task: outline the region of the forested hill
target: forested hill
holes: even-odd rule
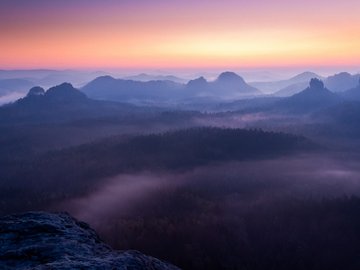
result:
[[[281,133],[267,132],[260,130],[226,129],[213,128],[195,128],[150,135],[142,135],[128,138],[114,137],[83,145],[62,150],[49,152],[36,158],[32,157],[27,160],[9,163],[4,165],[8,169],[0,168],[0,176],[4,190],[10,190],[4,194],[3,200],[10,208],[10,201],[25,190],[27,195],[27,203],[31,205],[35,196],[37,202],[43,204],[48,200],[55,200],[60,199],[64,196],[69,197],[91,190],[101,179],[119,174],[145,170],[150,171],[175,171],[184,170],[216,162],[269,158],[289,154],[308,149],[311,143],[303,137]]]

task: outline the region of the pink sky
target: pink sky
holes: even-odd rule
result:
[[[49,67],[53,68],[140,67],[154,68],[161,67],[248,67],[285,66],[318,66],[335,65],[360,66],[360,1],[349,0],[345,1],[324,0],[304,1],[266,0],[244,1],[227,0],[221,1],[192,1],[188,0],[176,1],[150,1],[80,0],[76,1],[64,0],[60,1],[32,0],[2,0],[0,4],[0,58],[1,68],[30,68]]]

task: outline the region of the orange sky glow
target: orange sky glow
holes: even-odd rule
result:
[[[342,65],[355,66],[360,64],[360,1],[301,1],[286,1],[282,0],[264,1],[258,0],[253,2],[228,0],[224,1],[110,1],[79,1],[75,4],[65,0],[62,4],[50,1],[35,0],[31,5],[22,0],[9,1],[5,0],[0,5],[0,31],[1,35],[0,50],[0,68],[39,68],[43,67],[60,68],[132,67],[238,67]]]

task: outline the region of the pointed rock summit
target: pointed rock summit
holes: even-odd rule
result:
[[[53,105],[60,106],[66,104],[76,104],[81,103],[88,100],[86,95],[80,91],[76,89],[69,83],[65,83],[51,88],[46,91],[42,88],[38,86],[30,89],[28,93],[25,97],[18,100],[13,104],[15,105],[31,107],[37,108],[35,107],[39,106],[55,106]]]
[[[278,103],[278,108],[283,109],[294,112],[310,112],[321,108],[328,107],[338,104],[342,101],[341,97],[327,89],[324,85],[323,81],[317,78],[312,78],[309,83],[309,87],[299,93],[293,95],[293,96],[286,98]]]
[[[322,90],[326,87],[324,87],[324,84],[320,79],[314,78],[313,77],[310,81],[309,85],[310,89],[315,90]]]
[[[202,76],[196,79],[192,80],[191,80],[187,83],[187,87],[195,88],[198,87],[206,87],[208,83],[206,79]]]
[[[28,93],[27,96],[27,97],[34,96],[43,96],[45,94],[45,90],[41,87],[38,86],[31,88]]]
[[[312,78],[309,83],[309,87],[301,92],[292,96],[292,97],[289,98],[295,98],[299,100],[301,99],[310,103],[315,102],[322,102],[326,103],[326,101],[338,99],[338,96],[334,93],[327,89],[324,85],[323,81],[317,78]]]
[[[76,101],[86,99],[86,95],[73,87],[70,83],[63,83],[63,84],[51,88],[45,93],[45,97],[49,100],[56,101]]]

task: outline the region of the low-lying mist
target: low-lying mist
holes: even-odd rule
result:
[[[0,213],[11,214],[26,211],[51,210],[66,211],[94,227],[104,240],[116,249],[134,249],[170,262],[184,269],[210,270],[261,269],[293,270],[302,269],[360,269],[360,233],[360,189],[359,122],[360,102],[357,87],[348,93],[356,92],[352,100],[339,93],[333,93],[318,79],[311,79],[309,85],[300,93],[287,97],[262,96],[231,101],[214,98],[223,94],[226,86],[241,83],[245,89],[257,92],[234,73],[224,72],[214,82],[200,78],[188,84],[163,82],[130,82],[137,93],[128,88],[129,81],[102,76],[83,89],[90,97],[66,83],[53,87],[46,92],[38,88],[32,89],[27,97],[0,108]],[[104,94],[108,83],[114,84],[111,95],[101,100],[90,99],[92,94]],[[186,89],[191,96],[178,96],[178,102],[164,90],[171,86],[180,95]],[[156,99],[157,94],[143,89],[144,85],[154,87],[170,99]],[[201,96],[205,91],[209,96]],[[7,98],[2,96],[0,103]]]
[[[234,196],[243,203],[259,203],[281,199],[293,198],[300,199],[318,199],[356,195],[360,195],[360,169],[358,165],[358,160],[344,160],[337,157],[332,157],[317,154],[267,160],[236,162],[231,162],[224,164],[198,167],[189,171],[178,173],[155,173],[147,172],[132,174],[123,174],[103,180],[103,184],[90,194],[63,202],[55,207],[70,212],[81,219],[97,224],[101,222],[102,218],[107,218],[112,216],[137,215],[138,205],[149,206],[148,201],[154,201],[154,197],[160,196],[183,190],[187,190],[204,198],[217,199]]]
[[[0,96],[0,106],[5,104],[13,102],[23,97],[24,97],[25,94],[20,92],[13,92]]]
[[[141,202],[151,199],[151,196],[155,196],[160,191],[164,189],[168,189],[175,184],[180,184],[176,181],[170,182],[168,178],[170,176],[161,175],[157,175],[149,173],[142,173],[133,175],[125,174],[110,178],[111,179],[105,179],[105,183],[99,188],[93,192],[85,196],[66,201],[55,207],[67,211],[68,211],[75,215],[82,220],[86,220],[91,223],[101,225],[101,221],[114,215],[126,215],[132,213],[134,206]]]
[[[322,261],[327,253],[346,240],[346,249],[354,245],[355,224],[359,224],[353,211],[360,208],[360,203],[355,196],[360,195],[360,169],[357,165],[359,158],[316,154],[266,160],[234,162],[198,167],[194,169],[181,172],[141,172],[133,174],[123,174],[104,180],[104,184],[89,194],[57,204],[54,209],[67,211],[82,220],[89,222],[107,242],[117,248],[133,248],[161,258],[169,260],[186,269],[231,269],[227,265],[252,266],[251,269],[263,269],[264,265],[280,265],[280,269],[304,269],[293,264],[301,255],[305,265],[313,265],[315,255]],[[339,254],[335,260],[326,260],[327,266],[352,254]],[[329,243],[326,235],[336,233]],[[330,245],[321,249],[317,245]],[[350,219],[353,224],[348,229]]]

